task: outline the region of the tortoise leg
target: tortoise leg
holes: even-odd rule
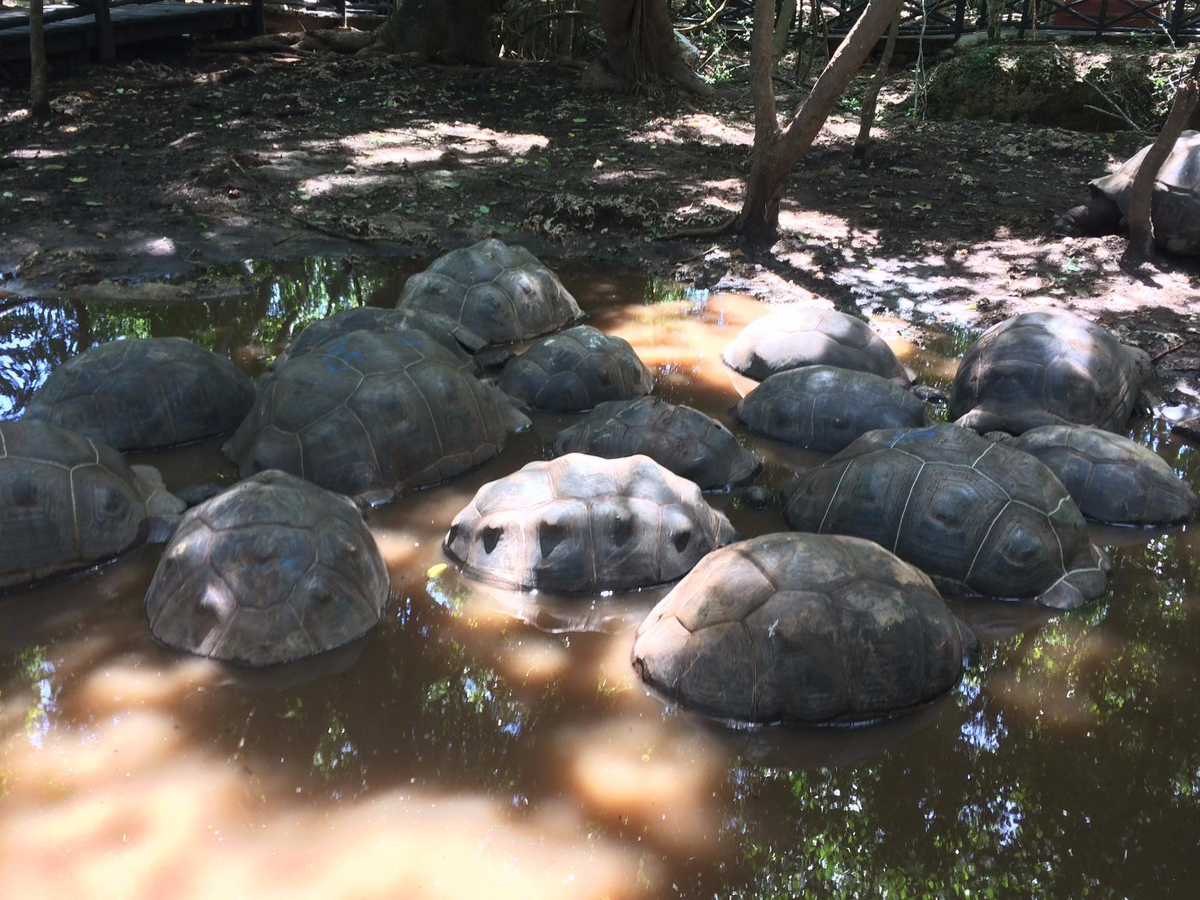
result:
[[[1077,206],[1067,211],[1056,223],[1054,229],[1056,233],[1079,236],[1099,236],[1118,233],[1121,222],[1121,213],[1117,204],[1106,196],[1100,195],[1091,198],[1087,204]]]

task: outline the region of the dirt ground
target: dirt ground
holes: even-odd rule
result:
[[[724,84],[713,102],[683,96],[654,99],[584,94],[576,69],[545,65],[478,70],[397,67],[384,60],[322,58],[287,61],[176,55],[58,73],[53,83],[55,117],[46,127],[29,120],[19,87],[0,87],[0,305],[23,296],[55,296],[88,285],[99,294],[156,290],[138,282],[201,273],[211,264],[246,258],[344,254],[429,257],[489,235],[525,244],[549,261],[570,258],[670,275],[707,287],[748,291],[772,302],[818,293],[839,305],[979,327],[1024,310],[1055,305],[1098,319],[1160,358],[1161,390],[1190,403],[1200,347],[1183,342],[1200,334],[1200,263],[1175,260],[1133,273],[1120,268],[1123,239],[1065,239],[1049,234],[1054,218],[1086,197],[1085,181],[1107,171],[1147,139],[1135,133],[1091,134],[990,123],[935,123],[908,116],[911,75],[897,73],[884,96],[884,120],[865,170],[849,158],[857,121],[853,90],[794,177],[783,204],[781,239],[768,251],[740,247],[736,238],[671,238],[672,231],[718,220],[738,207],[752,139],[749,96],[741,83]]]

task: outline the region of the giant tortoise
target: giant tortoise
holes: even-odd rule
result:
[[[523,247],[506,245],[497,239],[487,239],[468,248],[455,250],[439,258],[427,270],[408,279],[397,303],[398,308],[423,310],[440,314],[461,324],[491,344],[501,344],[527,340],[558,329],[581,318],[583,314],[574,299],[554,274]]]
[[[1027,454],[954,425],[940,424],[918,429],[869,431],[822,465],[798,477],[784,489],[784,516],[790,527],[802,531],[851,535],[873,540],[931,575],[942,589],[1001,598],[1036,598],[1041,604],[1061,609],[1075,608],[1103,594],[1111,561],[1090,542],[1085,520],[1063,486],[1047,467]]]
[[[1157,454],[1128,438],[1105,431],[1081,426],[1044,426],[1027,431],[1009,445],[1032,455],[1048,466],[1060,481],[1087,518],[1104,523],[1138,525],[1160,525],[1188,521],[1197,511],[1197,497],[1189,485]]]
[[[680,477],[643,455],[611,460],[580,454],[570,454],[553,460],[533,462],[512,475],[484,485],[451,524],[444,543],[445,552],[469,577],[510,589],[536,589],[572,593],[633,589],[671,582],[684,575],[708,552],[737,538],[726,517],[707,505],[697,485]]]
[[[1177,254],[1200,255],[1200,131],[1184,131],[1177,140],[1156,176],[1151,195],[1151,216],[1155,243],[1161,248]],[[1116,234],[1126,223],[1133,183],[1151,145],[1147,145],[1113,172],[1090,182],[1091,198],[1087,204],[1068,210],[1057,226],[1064,231],[1093,235]]]
[[[761,381],[780,372],[816,365],[832,366],[866,372],[907,385],[911,382],[911,377],[889,346],[863,321],[838,311],[819,308],[788,308],[766,315],[745,327],[723,351],[722,358],[729,367],[751,378]]]
[[[283,663],[338,647],[360,637],[377,624],[388,596],[389,580],[385,562],[358,508],[350,499],[279,471],[264,471],[189,511],[165,551],[145,597],[145,611],[153,637],[172,648],[237,664],[259,666]]]
[[[440,344],[464,364],[470,362],[472,354],[483,348],[486,342],[468,328],[445,316],[416,309],[393,310],[367,306],[345,310],[308,324],[274,362],[272,368],[279,368],[290,359],[310,352],[333,338],[358,330],[394,333],[416,330],[424,333]]]
[[[654,378],[628,342],[618,337],[606,335],[592,326],[577,326],[538,341],[524,353],[508,362],[501,373],[498,384],[503,391],[533,408],[557,412],[587,411],[604,401],[626,400],[647,394],[653,389]]]
[[[498,389],[484,386],[439,345],[412,337],[420,332],[386,334],[359,330],[336,338],[282,366],[224,450],[244,478],[267,469],[281,469],[340,493],[386,499],[389,492],[441,483],[499,454],[511,432],[529,424]]]
[[[928,422],[926,406],[920,399],[894,382],[869,373],[828,366],[812,366],[771,375],[741,400],[733,409],[734,417],[750,431],[816,451],[836,452],[865,432],[883,428],[918,427]]]
[[[1152,367],[1148,356],[1140,349],[1120,343],[1106,328],[1065,311],[1047,311],[1017,315],[988,329],[965,354],[956,373],[949,410],[950,419],[981,433],[997,431],[1017,434],[1042,425],[1079,424],[1115,431],[1123,431]]]
[[[809,723],[864,722],[903,713],[949,691],[962,674],[964,634],[927,575],[872,542],[851,537],[785,533],[770,534],[721,548],[706,556],[652,611],[637,630],[632,652],[633,664],[647,684],[688,709],[722,718],[750,722],[800,721]]]
[[[24,414],[25,419],[46,421],[101,440],[119,451],[144,450],[188,443],[237,429],[255,400],[254,383],[231,362],[181,337],[122,340],[101,344],[69,360],[51,374],[30,401]]]
[[[734,435],[718,421],[690,407],[676,405],[657,397],[644,397],[630,401],[612,401],[599,404],[586,418],[558,434],[553,444],[554,454],[581,453],[608,458],[616,458],[643,454],[705,490],[720,490],[749,484],[761,470],[762,464],[753,453],[740,445]]]
[[[120,454],[102,442],[42,421],[0,422],[0,558],[0,589],[31,583],[47,577],[79,571],[120,556],[149,540],[163,540],[163,527],[182,511],[183,505],[164,490],[157,470],[147,466],[129,466]]]

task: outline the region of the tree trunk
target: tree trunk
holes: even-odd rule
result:
[[[708,96],[714,93],[683,61],[671,21],[668,0],[599,0],[598,11],[606,42],[603,60],[590,69],[585,79],[587,85],[594,88],[621,90],[644,90],[659,81],[672,81],[695,93]]]
[[[31,113],[37,119],[49,119],[50,111],[48,96],[48,70],[45,50],[43,20],[43,0],[32,0],[29,12],[31,79],[30,83]]]
[[[869,0],[858,19],[829,61],[806,98],[784,131],[778,123],[772,77],[771,45],[774,21],[774,0],[756,0],[750,71],[751,88],[755,110],[755,140],[743,208],[732,224],[735,230],[756,240],[772,239],[777,232],[780,199],[789,173],[807,152],[835,104],[899,10],[902,0]]]
[[[773,43],[773,58],[778,61],[786,51],[791,27],[796,17],[797,0],[782,0],[782,4],[775,28]]]
[[[1140,165],[1131,189],[1127,219],[1130,240],[1127,255],[1133,261],[1151,258],[1154,252],[1154,239],[1152,221],[1152,202],[1155,183],[1159,172],[1196,108],[1200,89],[1196,83],[1200,72],[1200,57],[1198,57],[1189,74],[1178,88],[1169,114],[1158,136]]]
[[[1004,0],[985,0],[987,13],[987,38],[989,43],[995,43],[999,41],[1000,35],[1000,20],[1004,5]]]
[[[860,115],[860,128],[853,151],[853,159],[864,159],[869,148],[871,131],[875,116],[878,98],[881,88],[886,79],[897,39],[900,22],[899,10],[892,20],[879,65],[863,99]]]
[[[377,32],[377,47],[392,53],[406,53],[425,60],[438,60],[481,65],[493,65],[497,58],[494,40],[496,33],[495,17],[506,0],[399,0],[390,18]]]

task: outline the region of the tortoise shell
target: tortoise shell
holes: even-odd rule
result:
[[[801,475],[784,489],[784,518],[794,530],[857,536],[872,540],[930,574],[942,589],[1003,598],[1030,598],[1059,609],[1074,608],[1103,594],[1111,561],[1089,541],[1086,523],[1065,489],[1049,469],[1034,458],[1003,443],[994,443],[956,425],[938,424],[926,428],[870,431],[819,467]]]
[[[591,326],[578,326],[538,341],[524,353],[508,362],[503,369],[498,384],[503,391],[534,408],[558,412],[589,410],[604,401],[626,400],[650,393],[655,380],[628,342],[618,337],[608,336]]]
[[[554,331],[581,318],[583,314],[576,302],[554,274],[523,247],[506,245],[499,240],[487,239],[468,248],[455,250],[439,258],[425,271],[407,280],[396,308],[423,310],[440,314],[461,324],[491,344],[509,343],[526,340]]]
[[[147,502],[153,487],[114,450],[102,442],[41,421],[0,422],[0,568],[0,589],[27,584],[47,577],[79,571],[120,556],[145,542],[149,529]]]
[[[539,589],[575,593],[633,589],[674,581],[691,569],[705,554],[736,537],[726,517],[706,504],[697,485],[679,477],[644,455],[612,460],[571,453],[555,460],[532,462],[514,474],[484,485],[453,521],[444,543],[444,552],[470,577],[511,589]]]
[[[461,324],[444,316],[420,310],[397,310],[374,307],[361,307],[342,311],[307,325],[283,353],[276,358],[273,367],[278,368],[290,359],[310,352],[333,338],[358,330],[391,333],[414,330],[422,332],[441,345],[463,363],[470,363],[472,354],[483,348],[486,342]]]
[[[501,392],[484,386],[438,344],[432,344],[419,332],[380,333],[360,331],[340,336],[282,366],[224,450],[245,478],[268,469],[279,469],[348,495],[426,486],[443,482],[494,457],[503,448],[510,431],[528,424]]]
[[[840,450],[867,431],[886,428],[919,427],[928,422],[925,403],[896,383],[869,373],[827,366],[812,366],[771,375],[738,403],[733,410],[735,418],[753,432],[813,450],[834,452]]]
[[[1200,131],[1183,131],[1156,175],[1151,201],[1153,231],[1156,244],[1174,253],[1195,255],[1200,253],[1200,184]],[[1114,201],[1123,216],[1127,215],[1134,179],[1152,145],[1147,145],[1112,173],[1091,182],[1091,190]]]
[[[1157,454],[1128,438],[1105,431],[1079,426],[1045,426],[1027,431],[1009,445],[1036,457],[1054,473],[1086,517],[1096,521],[1117,524],[1146,525],[1172,524],[1189,520],[1197,509],[1197,497],[1188,484]]]
[[[165,551],[145,597],[145,610],[153,637],[172,648],[241,665],[262,666],[283,663],[329,650],[359,638],[378,623],[388,596],[389,580],[384,559],[353,501],[280,471],[265,471],[190,510]]]
[[[912,379],[888,345],[865,322],[835,310],[812,308],[779,310],[752,322],[723,351],[723,360],[730,368],[759,381],[781,372],[815,365],[833,366],[869,373],[907,385]]]
[[[962,671],[964,643],[960,627],[927,575],[872,542],[851,537],[787,533],[770,534],[721,548],[706,556],[652,611],[637,630],[632,653],[633,665],[649,685],[686,708],[716,717],[752,722],[798,721],[816,723],[869,721],[901,713],[942,695],[958,681]]]
[[[239,425],[254,403],[255,391],[252,381],[229,361],[180,337],[119,340],[99,345],[71,359],[55,370],[31,399],[23,418],[50,422],[104,442],[118,450],[143,450],[183,444],[231,431]]]
[[[1000,430],[1014,435],[1042,425],[1080,424],[1117,432],[1123,430],[1151,368],[1149,357],[1139,349],[1120,343],[1106,328],[1067,312],[1050,311],[1022,314],[998,324],[985,332],[963,357],[955,378],[948,414],[959,424],[982,433]]]
[[[694,482],[703,490],[720,490],[751,483],[761,470],[762,464],[753,453],[741,446],[731,432],[715,419],[687,406],[679,406],[655,397],[601,403],[583,420],[559,433],[553,445],[554,454],[582,453],[607,458],[645,455],[684,478]]]

